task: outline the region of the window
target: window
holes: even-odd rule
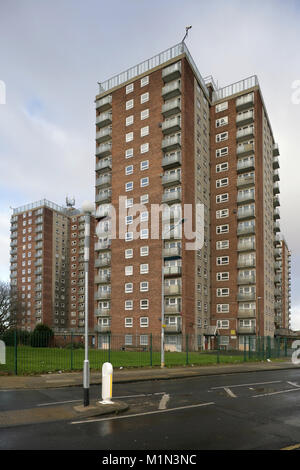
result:
[[[217,211],[216,212],[216,217],[217,219],[224,218],[229,216],[229,209],[222,209]]]
[[[127,182],[125,185],[125,191],[129,191],[133,190],[133,182],[131,181],[132,182]]]
[[[229,288],[218,288],[217,291],[217,297],[229,296]]]
[[[221,103],[217,105],[216,104],[215,111],[217,113],[223,111],[227,109],[228,109],[228,101],[224,101],[226,102]]]
[[[126,86],[126,94],[128,94],[132,92],[133,92],[134,88],[134,83],[132,83]]]
[[[141,264],[140,267],[140,274],[145,274],[149,272],[149,265],[147,264]]]
[[[142,144],[140,147],[140,153],[145,153],[149,151],[149,143],[144,143],[146,144]]]
[[[142,246],[144,247],[140,247],[140,256],[148,256],[149,252],[149,247],[147,246]]]
[[[127,318],[129,317],[125,318],[125,327],[133,327],[133,318]]]
[[[220,157],[228,155],[228,147],[223,147],[225,148],[216,149],[216,156],[217,158]]]
[[[149,285],[148,281],[142,281],[144,282],[140,282],[140,292],[147,292],[149,289]]]
[[[131,275],[133,275],[133,266],[125,266],[125,274],[126,276]]]
[[[148,211],[143,211],[145,212],[141,212],[140,217],[140,222],[147,222],[148,220]]]
[[[133,301],[131,300],[126,300],[125,303],[125,310],[132,310],[133,308]]]
[[[218,188],[228,186],[229,183],[229,179],[227,178],[224,178],[216,180],[216,188]]]
[[[149,126],[144,126],[146,127],[142,127],[140,131],[140,133],[141,137],[143,137],[149,134]]]
[[[228,164],[228,162],[223,162],[225,163],[217,164],[216,167],[216,171],[217,173],[225,171],[227,171],[229,167]]]
[[[126,199],[125,203],[125,207],[128,208],[132,207],[133,205],[133,198],[130,198]]]
[[[133,239],[133,232],[126,232],[125,235],[125,241],[132,241]]]
[[[129,158],[133,157],[133,148],[129,148],[131,149],[127,149],[125,152],[125,158]]]
[[[216,248],[217,250],[228,249],[229,247],[229,240],[224,240],[220,241],[217,241],[216,244]]]
[[[147,317],[141,317],[140,320],[140,327],[148,327],[149,325],[149,318]]]
[[[126,142],[129,142],[133,140],[133,132],[128,132],[130,133],[126,133],[125,138]]]
[[[147,119],[149,116],[149,109],[144,109],[146,110],[141,111],[140,117],[141,115],[141,120]]]
[[[149,185],[149,177],[143,177],[145,178],[141,178],[140,181],[140,187],[144,187]]]
[[[217,328],[220,329],[229,329],[229,320],[218,320],[217,323]]]
[[[148,83],[149,85],[149,76],[146,76],[142,78],[140,82],[141,86],[142,87],[147,85]]]
[[[148,309],[149,307],[149,300],[147,299],[143,299],[141,300],[140,301],[140,309]]]
[[[142,229],[140,232],[140,239],[148,239],[149,235],[148,229]]]
[[[133,283],[125,283],[125,293],[132,293],[133,291]]]
[[[126,102],[126,110],[132,109],[134,105],[134,100],[132,99],[127,101]]]
[[[225,256],[221,257],[217,257],[216,260],[216,264],[219,265],[228,265],[229,263],[229,256]]]
[[[133,172],[133,165],[130,165],[126,166],[125,170],[125,174],[128,175],[132,174]]]
[[[227,224],[223,225],[221,225],[216,227],[216,232],[217,234],[228,233],[229,231],[229,225]]]
[[[217,281],[225,281],[229,280],[229,272],[220,272],[216,274]]]
[[[125,252],[125,259],[128,259],[133,257],[133,249],[126,249]]]
[[[149,345],[148,344],[148,336],[146,335],[141,335],[140,338],[140,345],[145,346]]]
[[[143,171],[149,169],[149,160],[145,160],[145,161],[140,162],[140,170]]]
[[[217,119],[215,123],[216,127],[216,128],[221,127],[228,124],[228,116],[227,116]]]
[[[140,98],[140,102],[143,103],[147,102],[148,100],[149,102],[149,92],[145,92],[147,93],[142,94]]]
[[[228,139],[228,132],[222,132],[224,133],[220,133],[216,135],[216,142],[220,142],[224,141]]]
[[[149,202],[149,195],[147,194],[143,194],[145,195],[140,196],[140,202],[141,204],[145,204]]]
[[[229,198],[229,194],[227,193],[222,193],[224,194],[220,194],[216,196],[216,203],[221,203],[228,202]]]
[[[217,308],[216,309],[217,313],[229,313],[229,304],[217,304]]]
[[[125,335],[125,345],[129,346],[132,345],[132,335]]]
[[[132,124],[133,124],[134,120],[134,116],[132,115],[127,117],[126,118],[126,126],[128,126]]]

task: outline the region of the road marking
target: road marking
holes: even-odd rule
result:
[[[294,450],[300,448],[300,444],[295,444],[297,445],[293,445],[280,449],[283,450]]]
[[[296,387],[300,387],[300,385],[297,384],[292,382],[286,382],[289,384]]]
[[[166,409],[167,404],[170,398],[170,395],[166,394],[164,394],[159,404],[159,410],[163,410]]]
[[[38,407],[48,406],[60,404],[72,403],[82,401],[82,399],[79,399],[75,400],[63,401],[57,402],[45,403],[35,405]]]
[[[274,392],[270,392],[270,393],[255,395],[251,397],[253,398],[267,396],[269,396],[279,394],[293,392],[300,391],[300,388],[295,388],[297,389],[291,389]]]
[[[270,382],[252,383],[243,384],[233,385],[220,386],[216,387],[212,387],[211,390],[219,389],[224,388],[231,387],[229,388],[240,387],[249,386],[258,385],[262,385],[276,383],[280,383],[283,381],[272,381]]]
[[[206,402],[208,403],[203,403],[199,404],[180,407],[162,410],[159,410],[148,412],[136,414],[121,416],[112,417],[95,419],[90,420],[80,421],[71,422],[70,424],[86,424],[96,422],[115,420],[124,419],[143,416],[169,412],[195,408],[199,407],[203,407],[215,404],[214,402]]]
[[[139,397],[143,397],[155,395],[163,395],[166,393],[164,392],[156,392],[158,393],[142,394],[135,395],[121,396],[116,396],[112,397],[113,399],[132,398]],[[72,403],[79,402],[83,399],[76,399],[78,400],[73,400],[54,402],[38,404],[35,406],[39,407],[48,406],[54,405]]]
[[[224,389],[229,396],[233,398],[237,398],[237,397],[229,388],[225,387],[224,388]]]

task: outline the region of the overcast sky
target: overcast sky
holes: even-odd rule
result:
[[[300,158],[298,146],[300,115],[300,52],[299,42],[300,0],[213,0],[209,2],[200,0],[84,0],[0,0],[0,80],[6,84],[6,104],[0,104],[0,279],[9,280],[9,245],[11,208],[44,198],[63,205],[66,195],[75,197],[77,207],[86,199],[94,199],[94,174],[95,122],[94,99],[98,89],[97,84],[181,41],[187,25],[193,25],[186,42],[202,76],[213,75],[219,86],[224,86],[254,74],[258,76],[275,137],[280,149],[281,228],[292,252],[292,327],[300,330],[300,266],[299,223],[300,212],[297,206],[300,194]]]

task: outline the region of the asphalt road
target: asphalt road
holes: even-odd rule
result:
[[[130,407],[125,413],[83,420],[55,422],[4,428],[0,429],[0,449],[105,450],[197,450],[280,449],[292,446],[300,447],[300,370],[268,371],[168,380],[135,383],[115,384],[113,388],[113,398],[128,403]],[[78,387],[56,389],[8,391],[0,391],[0,421],[2,411],[41,407],[62,406],[66,403],[80,404],[82,400],[82,389]],[[93,386],[91,390],[91,398],[100,397],[101,391],[99,386]]]

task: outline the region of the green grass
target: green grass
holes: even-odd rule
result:
[[[76,349],[73,350],[61,348],[35,348],[28,346],[19,346],[17,353],[17,370],[18,374],[24,374],[52,372],[59,371],[82,370],[84,358],[84,349]],[[96,350],[90,349],[89,354],[90,368],[96,370],[101,370],[102,366],[104,362],[111,362],[114,368],[143,367],[160,366],[160,352],[152,352],[152,363],[150,352],[116,351],[101,350]],[[188,365],[211,365],[218,364],[218,357],[216,352],[188,352]],[[186,352],[165,352],[165,366],[182,366],[187,365],[187,357]],[[242,363],[244,360],[244,355],[242,351],[225,352],[221,351],[219,355],[219,364],[231,364]],[[15,362],[14,353],[14,347],[6,347],[6,365],[0,365],[0,371],[14,373],[14,366]],[[250,358],[247,352],[247,361],[262,360],[252,352]]]

